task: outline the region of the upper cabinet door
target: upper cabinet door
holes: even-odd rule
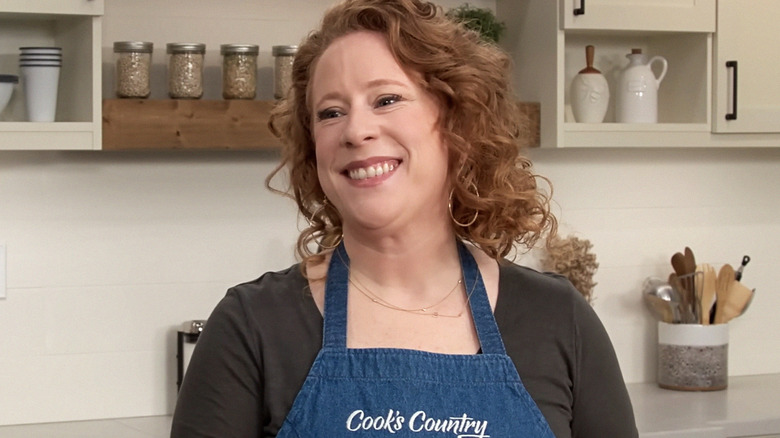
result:
[[[3,0],[0,4],[0,10],[3,12],[11,12],[33,14],[61,14],[84,15],[102,15],[104,12],[104,0]]]
[[[715,132],[747,133],[780,132],[780,78],[777,65],[780,60],[780,32],[776,29],[780,18],[780,0],[718,0],[718,29],[714,41],[715,59],[714,73],[716,88],[715,98],[714,125]]]
[[[561,13],[561,22],[566,30],[581,29],[616,30],[650,31],[701,32],[715,32],[716,0],[560,0],[562,4]]]

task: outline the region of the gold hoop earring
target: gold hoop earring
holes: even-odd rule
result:
[[[448,208],[450,216],[453,222],[457,225],[464,228],[468,227],[474,224],[478,218],[479,212],[475,211],[473,218],[467,223],[461,223],[453,216],[452,200],[454,192],[454,187],[449,194],[448,203]],[[469,187],[474,187],[474,192],[479,199],[479,194],[477,186],[474,182],[471,182]]]

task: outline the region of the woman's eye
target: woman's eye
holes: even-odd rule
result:
[[[387,106],[397,102],[401,100],[401,96],[399,95],[386,95],[388,96],[383,96],[378,99],[376,106],[379,107]]]
[[[333,109],[324,109],[326,110],[319,111],[317,114],[317,119],[321,121],[321,120],[325,120],[339,117],[343,115],[339,110]]]

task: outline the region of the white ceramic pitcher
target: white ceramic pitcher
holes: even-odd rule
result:
[[[629,64],[621,73],[617,88],[616,111],[616,120],[620,123],[656,123],[658,115],[658,89],[667,71],[668,64],[666,59],[660,56],[655,56],[648,61],[640,49],[632,49],[632,53],[625,56],[629,59]],[[652,70],[651,65],[656,62],[661,63],[662,71],[657,78]]]

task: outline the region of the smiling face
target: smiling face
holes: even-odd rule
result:
[[[345,233],[353,226],[369,230],[394,230],[404,226],[430,224],[438,226],[448,223],[446,202],[448,193],[447,174],[448,164],[446,147],[442,142],[438,127],[439,105],[431,95],[420,87],[395,60],[384,37],[380,33],[361,31],[338,38],[325,51],[317,62],[312,78],[309,99],[313,116],[312,126],[320,185],[330,202],[341,212]]]

